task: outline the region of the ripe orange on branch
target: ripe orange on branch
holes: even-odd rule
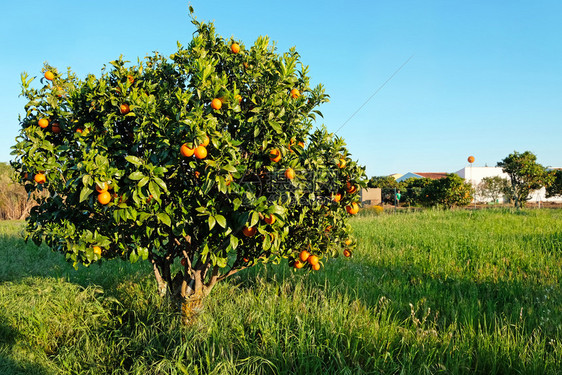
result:
[[[203,143],[200,144],[200,146],[208,147],[207,146],[209,145],[210,141],[209,137],[206,134],[203,142]]]
[[[104,191],[98,195],[98,202],[103,205],[104,205],[108,204],[111,200],[111,195],[108,191]]]
[[[237,43],[233,43],[231,46],[231,50],[234,54],[238,54],[240,51],[240,45]]]
[[[295,99],[299,97],[300,95],[300,93],[298,89],[294,88],[292,89],[290,94],[293,99]]]
[[[295,177],[295,171],[291,168],[287,168],[285,172],[285,177],[290,180],[294,179]]]
[[[93,250],[94,254],[98,255],[96,256],[101,256],[102,252],[102,249],[98,246],[93,246]]]
[[[257,230],[255,227],[249,227],[245,226],[242,231],[245,236],[248,237],[252,237],[256,234]]]
[[[38,123],[39,126],[44,129],[48,127],[49,123],[49,120],[44,118],[43,118],[39,120]]]
[[[307,260],[310,265],[314,266],[319,263],[319,259],[318,256],[314,255],[310,255]]]
[[[354,215],[358,213],[359,209],[358,203],[354,202],[350,205],[346,206],[346,210],[350,215]]]
[[[98,193],[100,193],[107,192],[109,187],[107,183],[105,182],[101,182],[103,183],[96,184],[95,188]]]
[[[199,159],[203,159],[207,157],[207,149],[203,146],[198,146],[194,151],[194,153],[195,157]]]
[[[216,110],[220,110],[222,106],[222,101],[220,99],[216,98],[211,101],[211,107]]]
[[[299,254],[299,259],[304,262],[309,258],[310,254],[308,251],[304,250]]]
[[[42,173],[37,173],[34,177],[35,182],[39,184],[42,184],[46,182],[46,176]]]
[[[60,133],[60,127],[58,123],[53,123],[51,127],[51,131],[56,134]]]
[[[347,182],[347,187],[346,191],[350,194],[353,194],[357,192],[357,187],[355,186],[350,184],[350,182]]]
[[[270,155],[269,156],[271,161],[275,162],[279,162],[281,159],[281,154],[279,150],[278,149],[274,149],[270,151]]]
[[[185,157],[190,157],[194,154],[195,150],[196,149],[189,148],[187,144],[185,142],[180,148],[180,154]]]
[[[121,104],[120,107],[120,113],[125,115],[126,114],[130,112],[130,108],[128,104]]]
[[[272,214],[269,215],[264,218],[266,219],[264,219],[267,224],[272,224],[276,221],[276,217]]]
[[[48,80],[53,80],[54,78],[54,74],[50,71],[46,71],[44,75],[44,77]]]

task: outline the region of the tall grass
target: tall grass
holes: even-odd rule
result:
[[[204,310],[190,326],[182,326],[174,308],[158,298],[148,264],[129,265],[120,261],[76,271],[47,249],[24,244],[18,235],[22,227],[18,222],[0,222],[0,374],[403,374],[559,374],[562,370],[562,210],[534,211],[431,211],[357,218],[352,222],[360,245],[351,259],[338,258],[327,261],[319,273],[294,272],[285,265],[255,267],[219,285],[205,303]]]

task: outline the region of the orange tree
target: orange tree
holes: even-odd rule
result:
[[[41,191],[46,192],[27,220],[28,237],[37,243],[44,242],[54,250],[62,253],[75,267],[120,257],[134,263],[142,259],[151,262],[160,292],[184,301],[200,299],[207,295],[216,283],[241,270],[259,263],[287,261],[296,268],[318,269],[323,260],[347,250],[349,255],[355,245],[347,220],[358,211],[358,189],[366,184],[364,169],[351,159],[342,139],[313,126],[320,104],[328,100],[322,86],[310,87],[308,68],[302,65],[295,49],[279,55],[266,37],[261,37],[249,48],[239,41],[224,39],[216,34],[212,23],[193,21],[197,30],[187,48],[178,44],[178,50],[167,59],[156,53],[134,66],[120,59],[102,70],[100,77],[89,75],[82,81],[69,71],[65,75],[46,64],[40,86],[31,86],[34,79],[22,74],[22,93],[28,100],[12,162],[28,192]],[[314,255],[308,263],[297,259],[304,252]]]
[[[430,180],[428,184],[422,189],[421,200],[424,205],[431,206],[441,206],[447,208],[451,208],[457,206],[461,207],[470,204],[473,198],[473,189],[471,184],[464,181],[464,179],[455,174],[447,174],[446,177],[434,180]]]

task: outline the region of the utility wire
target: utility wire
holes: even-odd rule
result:
[[[394,76],[398,74],[401,70],[414,56],[415,55],[411,55],[386,81],[361,105],[336,131],[333,133],[335,134],[339,132],[361,109],[383,88],[386,84],[394,78]]]

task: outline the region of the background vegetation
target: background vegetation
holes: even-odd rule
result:
[[[414,213],[357,217],[352,223],[359,245],[352,258],[330,259],[321,273],[294,273],[287,265],[267,266],[246,270],[216,288],[216,298],[209,299],[197,319],[189,327],[182,326],[175,306],[166,306],[158,296],[148,263],[111,262],[77,271],[48,249],[25,244],[18,235],[24,224],[17,222],[0,222],[0,360],[0,374],[209,374],[241,374],[294,373],[323,374],[399,373],[416,374],[558,374],[562,364],[562,251],[562,210],[483,211],[428,211]]]

